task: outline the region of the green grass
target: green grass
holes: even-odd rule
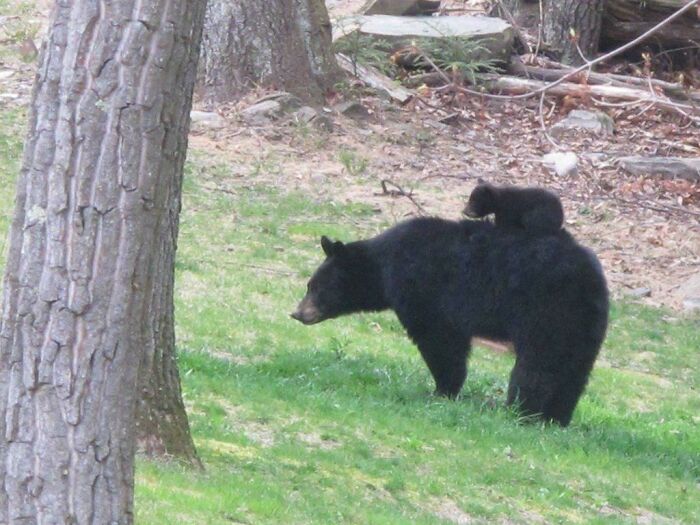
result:
[[[176,311],[180,369],[195,442],[207,469],[196,473],[173,463],[137,462],[137,524],[232,524],[378,524],[503,523],[633,523],[700,523],[700,320],[673,318],[671,313],[629,304],[614,304],[609,335],[589,387],[568,429],[524,423],[502,405],[512,357],[476,347],[464,393],[457,402],[434,398],[429,373],[392,313],[357,315],[306,328],[287,317],[303,294],[307,277],[323,257],[317,240],[322,233],[345,240],[371,235],[386,226],[369,206],[340,204],[260,184],[254,176],[236,179],[207,152],[193,151],[187,167],[177,267]],[[0,226],[7,229],[24,125],[23,113],[0,108]]]

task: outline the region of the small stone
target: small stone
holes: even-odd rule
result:
[[[305,123],[309,123],[320,114],[315,109],[309,106],[304,106],[297,110],[294,114],[298,122]]]
[[[598,111],[578,110],[572,110],[565,118],[550,128],[550,135],[555,138],[560,138],[569,131],[584,131],[591,132],[599,136],[608,136],[614,134],[614,121],[607,114]]]
[[[193,127],[197,127],[213,129],[222,129],[226,124],[225,119],[216,113],[193,110],[190,114]]]
[[[277,100],[264,100],[266,101],[259,102],[241,111],[241,116],[246,123],[253,125],[266,125],[279,118],[283,111],[282,105]]]
[[[627,294],[631,297],[638,298],[642,298],[651,297],[652,293],[651,289],[643,287],[639,287],[632,290]]]
[[[329,133],[333,131],[333,122],[331,118],[326,115],[318,114],[310,123],[317,129],[322,131],[329,132]]]
[[[557,175],[562,176],[573,175],[577,174],[578,158],[574,152],[553,152],[543,156],[542,160],[544,165],[554,170]]]
[[[284,112],[289,112],[301,108],[303,105],[302,101],[297,97],[287,92],[274,92],[257,99],[253,105],[272,100],[280,104],[281,107]]]
[[[354,100],[350,100],[339,104],[334,107],[337,112],[355,120],[364,120],[370,117],[369,111],[360,103]]]
[[[679,294],[681,298],[684,309],[688,311],[693,311],[700,310],[700,273],[698,273],[682,284],[679,290]]]
[[[700,296],[699,298],[695,298],[685,299],[683,302],[683,309],[689,312],[700,311]]]

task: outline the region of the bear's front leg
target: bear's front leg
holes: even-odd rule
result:
[[[435,329],[414,339],[434,379],[436,387],[435,394],[451,398],[455,398],[461,390],[467,375],[467,360],[470,349],[470,339],[449,329]]]

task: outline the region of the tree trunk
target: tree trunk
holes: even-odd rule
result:
[[[590,61],[597,53],[600,39],[604,0],[543,0],[544,16],[544,40],[557,59],[566,64],[577,65],[585,62],[581,55]]]
[[[605,43],[613,45],[631,41],[686,5],[689,0],[606,0],[603,34]],[[689,47],[697,50],[698,35],[700,35],[700,16],[696,9],[690,9],[687,13],[671,23],[663,27],[642,43],[645,44],[652,43],[662,49],[669,49],[679,47]]]
[[[226,103],[238,99],[257,84],[288,91],[309,102],[322,103],[324,93],[333,86],[339,75],[331,44],[331,28],[324,0],[240,0],[233,2],[226,0],[209,0],[207,9],[200,67],[198,94],[208,103]]]
[[[149,457],[173,457],[193,465],[201,467],[192,439],[180,389],[180,380],[175,355],[174,310],[173,296],[174,260],[178,230],[178,217],[182,171],[177,172],[178,179],[174,187],[169,208],[171,216],[164,218],[168,222],[161,230],[158,240],[155,280],[149,302],[144,310],[147,314],[141,322],[141,331],[144,336],[144,345],[139,380],[139,395],[136,417],[137,449]],[[188,144],[184,142],[180,146],[184,152]]]
[[[28,137],[18,184],[15,214],[10,231],[0,330],[0,443],[0,523],[132,523],[135,430],[134,426],[140,364],[146,361],[143,351],[153,347],[149,335],[159,330],[143,328],[155,316],[149,309],[172,293],[167,267],[173,254],[155,252],[168,246],[162,239],[176,234],[180,187],[190,104],[205,0],[123,0],[119,2],[76,1],[55,3],[47,46],[42,53],[33,96]]]

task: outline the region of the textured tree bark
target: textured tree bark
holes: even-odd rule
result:
[[[309,102],[321,102],[324,94],[337,80],[339,72],[331,47],[331,28],[324,0],[241,0],[234,2],[226,0],[209,0],[207,9],[197,92],[206,103],[224,103],[238,99],[256,85],[263,85],[286,90]]]
[[[140,367],[163,324],[150,325],[156,308],[172,294],[171,247],[174,251],[189,113],[205,0],[123,0],[119,2],[72,1],[55,3],[48,40],[42,54],[36,80],[22,168],[18,182],[15,214],[10,231],[0,330],[0,481],[0,523],[127,524],[133,522],[134,425]]]
[[[642,34],[687,4],[689,0],[607,0],[603,25],[603,36],[606,44],[614,44],[630,41]],[[652,43],[664,49],[688,46],[692,49],[697,47],[698,35],[700,35],[700,16],[695,9],[691,9],[688,13],[657,31],[644,44]]]
[[[155,264],[155,279],[150,300],[144,310],[146,314],[142,321],[141,330],[144,335],[142,360],[139,370],[139,394],[136,417],[137,448],[140,452],[150,457],[173,457],[193,465],[201,467],[192,439],[180,389],[180,380],[175,355],[174,310],[173,305],[174,257],[176,248],[182,169],[177,172],[178,180],[173,188],[172,201],[169,206],[170,214],[157,240],[157,260]],[[181,143],[182,152],[186,151],[187,143]]]
[[[543,32],[545,42],[561,62],[571,65],[576,65],[585,63],[576,46],[577,42],[584,57],[589,60],[594,57],[598,49],[600,38],[604,0],[543,0],[544,14],[544,23]],[[570,35],[573,29],[575,36]]]

